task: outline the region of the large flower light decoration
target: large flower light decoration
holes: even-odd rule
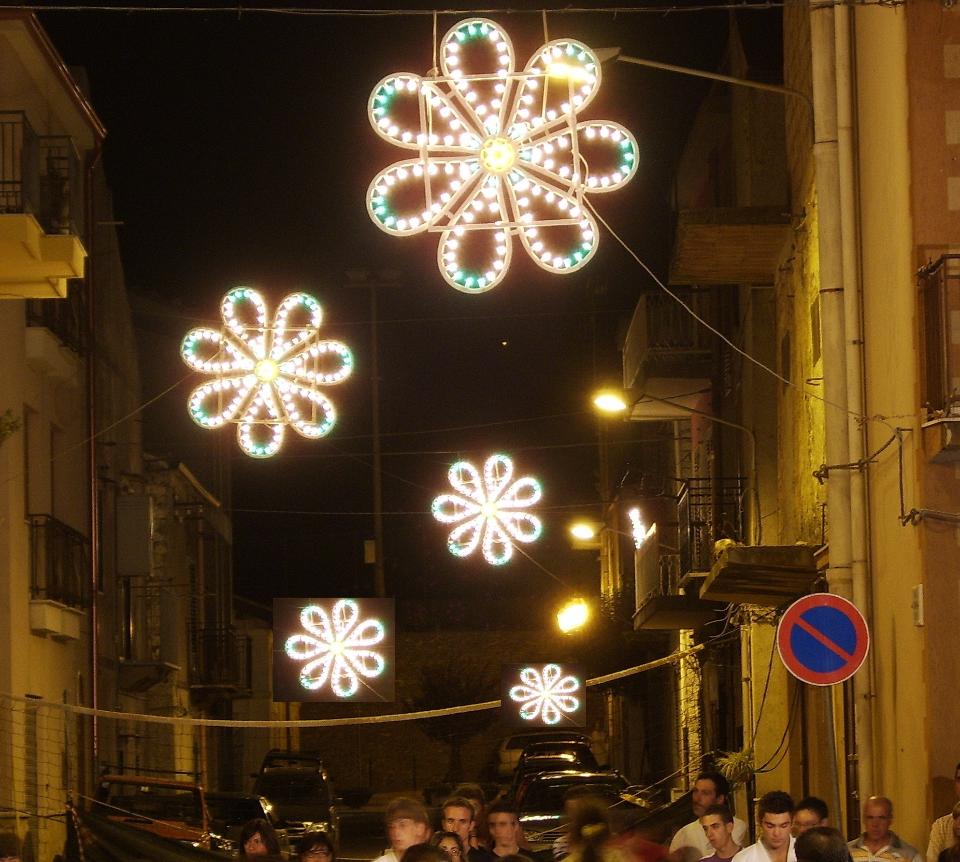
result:
[[[368,103],[369,120],[378,135],[401,148],[416,151],[416,156],[394,163],[375,176],[367,192],[368,211],[375,224],[390,235],[405,236],[430,231],[440,232],[438,263],[444,279],[457,290],[473,293],[488,290],[503,280],[510,267],[514,235],[537,265],[552,273],[570,273],[584,266],[597,251],[597,222],[584,206],[584,194],[618,190],[635,175],[638,153],[636,138],[620,124],[604,120],[580,121],[577,116],[593,101],[601,82],[601,64],[592,50],[578,41],[566,38],[549,41],[536,51],[522,71],[516,71],[512,42],[497,24],[481,17],[460,21],[444,35],[439,48],[440,71],[423,76],[402,71],[387,76],[374,87]]]
[[[300,622],[306,634],[293,634],[286,640],[284,648],[287,656],[292,660],[306,662],[300,670],[299,678],[302,688],[315,692],[329,684],[333,694],[340,698],[348,698],[356,694],[363,678],[371,679],[380,676],[386,668],[386,661],[381,653],[370,648],[383,642],[386,628],[379,620],[369,618],[359,623],[360,611],[358,603],[351,599],[341,599],[334,604],[329,615],[323,607],[313,604],[304,607],[300,615]]]
[[[205,327],[192,328],[181,344],[181,357],[191,369],[215,377],[194,389],[187,402],[191,418],[203,428],[211,429],[237,422],[239,447],[247,454],[258,459],[272,456],[281,448],[287,424],[304,438],[315,439],[326,435],[336,423],[336,411],[331,401],[317,387],[340,383],[351,374],[354,359],[348,347],[340,342],[319,339],[322,311],[317,299],[303,292],[292,293],[282,300],[269,326],[266,302],[258,291],[248,287],[237,287],[227,293],[220,303],[224,327],[219,330]]]
[[[547,664],[540,670],[534,667],[525,667],[520,672],[520,683],[511,687],[509,691],[510,699],[520,705],[519,716],[526,721],[534,722],[538,719],[547,725],[556,725],[565,714],[575,713],[580,707],[580,699],[576,696],[581,690],[581,683],[576,676],[564,673],[558,664]]]
[[[466,461],[460,461],[449,467],[448,478],[456,493],[439,495],[432,503],[433,516],[442,523],[458,525],[448,535],[448,548],[452,554],[462,557],[470,556],[479,546],[486,561],[492,565],[503,565],[512,558],[514,542],[530,543],[538,539],[543,529],[540,519],[523,510],[537,503],[543,494],[540,483],[532,477],[524,477],[513,481],[514,464],[508,456],[495,453],[484,462],[482,477],[474,465]]]

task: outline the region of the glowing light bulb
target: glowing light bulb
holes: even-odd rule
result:
[[[499,174],[505,173],[511,169],[516,159],[516,147],[509,139],[499,136],[487,138],[480,149],[480,159],[483,166],[488,172]]]
[[[557,614],[557,620],[558,626],[562,632],[567,633],[583,627],[589,619],[590,612],[586,601],[581,598],[577,598],[572,600],[559,610]]]
[[[271,359],[262,359],[255,365],[254,372],[255,376],[262,382],[268,383],[274,381],[279,375],[279,367],[277,363]]]
[[[605,391],[597,394],[593,400],[593,404],[599,409],[605,412],[612,413],[622,412],[627,409],[627,404],[622,395],[616,392],[610,391]]]
[[[596,537],[597,533],[595,527],[584,522],[574,523],[570,528],[570,532],[573,537],[580,540],[587,541]]]
[[[551,77],[567,79],[578,83],[587,81],[590,78],[590,74],[586,68],[561,61],[550,62],[547,66],[547,72]]]

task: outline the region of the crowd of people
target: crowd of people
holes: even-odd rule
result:
[[[552,843],[553,862],[960,862],[960,804],[932,824],[925,855],[892,830],[894,803],[885,796],[872,796],[862,804],[862,834],[849,841],[830,822],[829,808],[823,800],[811,795],[796,802],[786,791],[769,791],[758,800],[756,815],[757,841],[749,842],[747,822],[733,815],[728,782],[720,773],[703,772],[697,777],[692,792],[693,820],[675,831],[668,848],[628,830],[617,833],[611,829],[609,804],[591,796],[589,787],[572,787],[564,801],[569,825]],[[488,806],[479,785],[461,785],[441,806],[440,831],[434,832],[426,807],[412,798],[395,798],[387,808],[385,821],[390,848],[374,862],[531,862],[535,859],[522,829],[516,808],[500,801]],[[960,763],[955,770],[955,788],[960,799]]]

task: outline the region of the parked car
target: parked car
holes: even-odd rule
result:
[[[252,794],[264,797],[272,807],[272,813],[286,831],[291,844],[295,843],[306,830],[311,828],[325,831],[336,849],[339,844],[340,824],[336,798],[323,766],[270,767],[256,778]]]
[[[301,750],[271,749],[265,755],[261,764],[260,771],[262,773],[270,769],[292,767],[309,767],[321,770],[326,778],[327,773],[321,753],[315,750]]]
[[[588,786],[593,794],[611,805],[621,802],[630,785],[619,772],[593,772],[573,770],[535,774],[520,790],[516,799],[519,820],[532,850],[537,851],[546,850],[562,832],[568,822],[564,810],[564,795],[573,786]]]
[[[566,730],[540,730],[542,731],[520,733],[504,738],[498,748],[497,775],[502,778],[507,778],[515,771],[523,749],[531,743],[539,741],[560,740],[590,744],[590,738],[583,734]]]
[[[211,849],[226,853],[232,856],[239,856],[242,849],[240,845],[240,834],[244,824],[253,819],[264,819],[275,828],[283,856],[288,859],[290,852],[290,844],[287,832],[274,813],[272,804],[264,797],[239,793],[221,792],[211,792],[206,794],[206,802],[209,814],[211,838]]]
[[[529,743],[522,751],[518,763],[518,769],[522,769],[532,758],[555,757],[569,762],[581,770],[595,772],[599,771],[599,766],[589,744],[583,742],[567,740],[549,740]]]
[[[113,821],[154,834],[160,837],[208,849],[210,845],[209,817],[203,788],[197,783],[140,776],[106,774],[101,777],[98,784],[94,809],[97,813]]]

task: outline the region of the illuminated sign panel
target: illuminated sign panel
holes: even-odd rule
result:
[[[395,665],[394,599],[347,598],[299,599],[274,599],[273,696],[275,701],[314,702],[393,702],[395,695]]]
[[[579,728],[586,726],[586,698],[585,679],[582,668],[577,665],[562,663],[528,663],[504,665],[501,680],[501,719],[511,727],[544,727]]]

